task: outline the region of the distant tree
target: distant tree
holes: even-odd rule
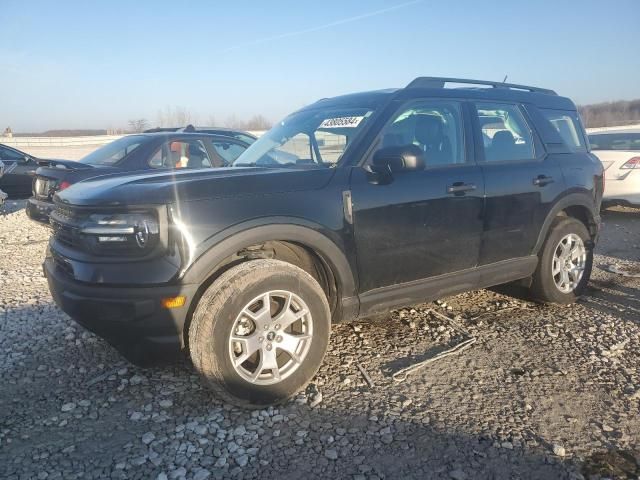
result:
[[[196,117],[186,107],[178,106],[171,107],[167,105],[164,109],[158,110],[157,117],[157,127],[182,127],[196,122]]]
[[[141,132],[147,129],[149,123],[146,119],[142,118],[144,119],[139,119],[135,121],[136,132]]]
[[[619,101],[580,106],[578,108],[586,127],[591,128],[597,127],[616,126],[626,125],[640,123],[640,99],[629,101]]]
[[[230,128],[242,128],[241,122],[237,117],[235,114],[230,114],[232,115],[228,116],[224,123],[225,127]]]
[[[270,129],[272,125],[264,116],[258,114],[250,118],[244,125],[244,130],[257,130],[257,131]]]
[[[130,132],[139,133],[143,131],[148,128],[148,124],[149,122],[145,119],[138,119],[136,120],[130,120],[128,121],[129,129]]]

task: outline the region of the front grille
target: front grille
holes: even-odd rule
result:
[[[70,277],[74,278],[74,273],[73,268],[70,262],[55,255],[53,257],[54,263],[57,269],[64,274]]]
[[[56,206],[50,216],[50,223],[52,227],[55,240],[64,246],[75,249],[83,249],[82,235],[79,230],[81,217],[77,212],[67,207],[60,206]]]

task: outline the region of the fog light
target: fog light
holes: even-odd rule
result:
[[[161,303],[163,307],[168,309],[177,308],[184,306],[186,301],[186,297],[184,296],[178,296],[174,297],[171,297],[165,298],[161,300]]]

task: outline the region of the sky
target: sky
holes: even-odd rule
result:
[[[214,121],[222,126],[232,116],[243,120],[260,113],[273,122],[317,99],[351,92],[404,86],[417,76],[439,76],[499,80],[551,88],[581,104],[640,97],[640,69],[639,50],[640,0],[483,0],[388,0],[306,2],[298,0],[236,1],[80,1],[0,0],[0,127],[11,126],[14,132],[33,132],[62,128],[126,128],[128,120],[146,118],[153,126],[161,109],[181,107],[189,111],[199,125]]]

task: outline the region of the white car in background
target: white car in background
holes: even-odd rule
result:
[[[609,130],[589,133],[588,136],[592,151],[601,161],[605,170],[605,187],[603,199],[603,206],[620,205],[627,205],[640,206],[640,129],[622,129],[618,130]]]

